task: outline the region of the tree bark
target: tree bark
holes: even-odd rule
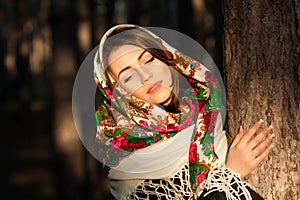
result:
[[[300,3],[296,0],[274,0],[270,1],[264,0],[223,0],[224,36],[223,40],[224,50],[225,84],[227,89],[228,133],[232,140],[241,124],[247,129],[261,118],[265,121],[264,126],[271,125],[276,136],[273,150],[267,159],[254,171],[246,178],[247,182],[267,200],[273,199],[280,200],[300,200],[300,153],[299,149],[300,145],[300,72],[299,66],[300,56],[299,36],[300,32],[299,27]]]

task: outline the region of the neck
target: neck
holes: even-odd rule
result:
[[[161,105],[166,106],[167,106],[171,103],[173,94],[172,92],[169,97],[164,101],[161,103]]]
[[[175,94],[172,92],[169,98],[165,101],[160,104],[161,105],[165,108],[166,111],[174,113],[178,113],[179,112],[178,107],[178,100]]]

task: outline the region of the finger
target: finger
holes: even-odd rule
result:
[[[274,134],[271,135],[267,137],[267,138],[254,149],[253,150],[252,152],[254,157],[257,157],[269,147],[272,141],[275,136]]]
[[[260,128],[263,121],[261,118],[260,120],[253,125],[245,135],[244,140],[242,140],[246,143],[248,143],[251,139],[252,137],[259,128]]]
[[[268,127],[264,129],[249,142],[248,147],[249,148],[252,150],[253,149],[264,139],[266,138],[266,137],[271,131],[273,127],[271,126]]]
[[[240,141],[244,135],[244,131],[242,126],[240,126],[239,131],[239,132],[236,136],[231,146],[232,146],[232,147],[237,145]]]
[[[264,152],[254,159],[254,162],[256,168],[270,153],[273,147],[273,145],[271,145],[267,148],[266,148]]]

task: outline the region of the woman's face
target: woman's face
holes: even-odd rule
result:
[[[109,65],[112,77],[117,81],[117,84],[136,97],[149,103],[156,104],[162,103],[166,106],[169,102],[172,89],[172,77],[171,72],[168,66],[163,62],[158,59],[153,57],[149,52],[144,49],[131,45],[124,45],[111,52],[108,58]]]

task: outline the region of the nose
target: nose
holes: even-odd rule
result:
[[[149,71],[143,67],[139,67],[136,69],[139,74],[141,78],[141,82],[144,83],[148,81],[150,81],[153,76],[153,74]]]

